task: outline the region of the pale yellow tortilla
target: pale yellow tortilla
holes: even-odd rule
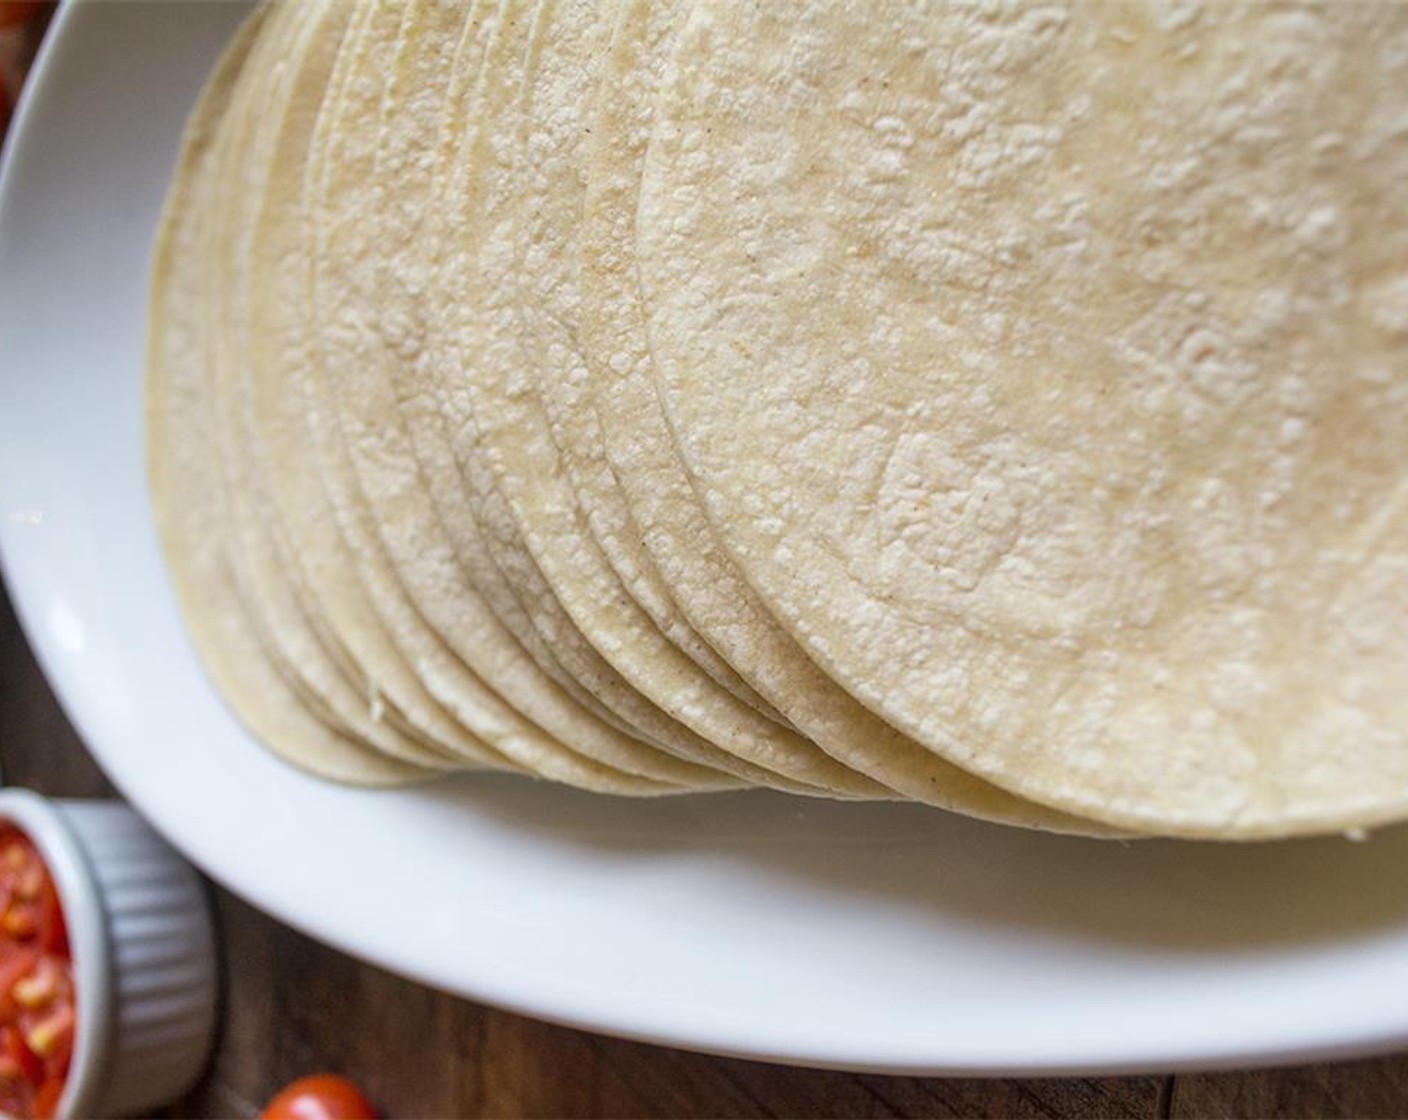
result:
[[[538,26],[528,5],[501,4],[481,82],[473,97],[462,101],[464,116],[450,169],[444,172],[420,233],[435,264],[417,280],[434,295],[420,304],[419,342],[395,370],[400,410],[429,490],[466,572],[486,603],[541,667],[577,700],[627,732],[657,747],[659,736],[620,715],[619,683],[595,690],[586,686],[560,659],[577,648],[563,640],[562,629],[571,625],[554,602],[544,598],[542,578],[519,540],[485,462],[465,452],[463,437],[473,437],[473,418],[465,409],[466,351],[478,351],[482,338],[455,325],[465,295],[460,289],[470,271],[471,239],[481,232],[481,201],[472,194],[469,171],[481,150],[509,142],[506,134],[484,135],[486,87],[512,88],[513,75],[498,72],[521,66]],[[457,436],[463,444],[455,454]]]
[[[943,761],[868,711],[826,676],[770,614],[719,548],[677,455],[655,391],[636,278],[634,216],[657,84],[673,34],[688,5],[623,0],[592,116],[587,195],[581,223],[582,272],[580,330],[587,361],[584,389],[599,425],[609,463],[640,532],[639,546],[647,551],[691,623],[766,697],[822,748],[851,767],[907,797],[987,819],[1070,832],[1100,831],[1100,827],[1015,797]]]
[[[625,676],[664,707],[675,694],[700,710],[692,726],[721,746],[737,749],[729,734],[756,736],[757,760],[785,776],[851,796],[885,796],[887,791],[835,762],[784,724],[754,717],[749,709],[771,711],[734,672],[715,669],[719,661],[671,604],[656,602],[654,612],[634,594],[645,582],[625,588],[589,523],[599,515],[609,521],[611,507],[626,511],[600,447],[599,434],[582,393],[587,358],[578,336],[581,300],[577,236],[584,223],[585,164],[604,41],[612,30],[600,5],[588,3],[549,4],[537,52],[538,67],[526,77],[523,134],[515,179],[519,355],[536,393],[494,393],[492,377],[476,417],[507,424],[492,448],[504,456],[508,471],[499,484],[506,491],[559,453],[554,471],[543,470],[512,506],[526,539],[544,542],[535,556],[545,573],[551,565],[557,598],[576,597],[574,620]],[[539,405],[507,414],[503,402],[519,399]],[[625,609],[592,612],[594,605],[610,600],[626,603]],[[579,488],[571,480],[573,462],[596,473],[594,487],[586,470],[578,471]],[[656,579],[645,599],[669,600]],[[648,555],[637,574],[650,583]],[[575,503],[571,521],[557,513]]]
[[[1408,526],[1404,448],[1408,434],[1408,133],[1402,128],[1408,8],[1399,4],[1209,5],[1183,20],[1154,5],[752,5],[714,1],[697,7],[678,41],[660,98],[640,196],[638,256],[652,351],[671,426],[715,531],[768,607],[849,692],[943,757],[1025,796],[1118,825],[1190,835],[1260,837],[1372,824],[1408,813]]]
[[[305,295],[310,333],[316,340],[300,404],[314,421],[318,476],[333,498],[337,520],[371,596],[398,657],[403,653],[433,695],[486,743],[530,773],[598,791],[635,794],[670,793],[714,776],[661,754],[592,717],[543,674],[493,616],[459,567],[436,513],[397,411],[393,368],[403,360],[406,324],[426,294],[409,287],[407,277],[418,261],[426,197],[454,130],[455,74],[474,75],[491,27],[489,5],[460,8],[420,2],[401,9],[389,43],[361,42],[346,91],[322,113],[307,170],[309,287]]]
[[[243,26],[222,57],[187,124],[180,162],[166,202],[154,256],[151,287],[146,408],[148,466],[156,525],[186,624],[205,668],[237,716],[265,743],[287,760],[322,777],[360,784],[398,784],[428,773],[421,768],[388,759],[339,734],[311,711],[275,668],[260,633],[244,607],[226,561],[223,538],[227,528],[213,455],[213,419],[203,371],[204,316],[210,303],[201,245],[209,191],[214,136],[227,108],[231,90],[269,10],[261,7]]]
[[[581,336],[578,232],[595,216],[584,208],[589,170],[587,156],[596,146],[594,118],[607,59],[595,57],[622,4],[557,5],[548,17],[559,30],[542,44],[539,69],[529,79],[527,126],[520,172],[519,273],[523,296],[517,301],[529,364],[572,493],[589,533],[620,583],[664,635],[722,687],[769,718],[786,723],[689,624],[640,541],[640,529],[633,520],[604,453],[596,414],[586,396],[587,357]],[[656,18],[666,22],[678,15],[675,4],[661,4]],[[585,50],[557,49],[559,43],[583,43]],[[574,25],[590,19],[595,29]]]
[[[198,248],[206,273],[206,305],[200,321],[202,330],[201,366],[206,390],[210,395],[213,439],[209,449],[219,467],[213,477],[222,488],[230,529],[224,535],[227,563],[247,609],[268,648],[272,662],[308,706],[341,733],[361,738],[354,726],[338,709],[337,700],[346,698],[346,681],[334,680],[331,690],[341,695],[331,698],[328,678],[358,676],[339,650],[324,641],[317,617],[304,609],[297,589],[298,574],[285,571],[276,538],[265,538],[242,490],[238,504],[232,492],[234,474],[245,470],[244,440],[233,419],[230,398],[221,396],[221,370],[244,369],[226,353],[224,320],[236,269],[229,264],[239,223],[231,221],[231,197],[248,203],[254,192],[240,192],[248,150],[256,134],[254,123],[270,100],[282,96],[299,63],[310,54],[309,19],[316,9],[272,6],[270,12],[232,90],[230,102],[212,146],[211,186],[200,201],[206,212],[199,221],[203,239]],[[317,664],[311,677],[298,664],[303,646],[317,649]],[[349,703],[365,709],[368,702],[354,698]]]
[[[211,269],[214,317],[207,361],[215,413],[215,434],[230,521],[230,560],[249,605],[259,612],[287,670],[326,707],[340,725],[389,755],[420,764],[449,768],[458,760],[441,745],[418,734],[381,692],[370,666],[356,663],[315,607],[281,520],[274,513],[273,488],[284,484],[270,469],[262,432],[251,413],[251,384],[262,362],[270,360],[263,327],[252,319],[254,292],[264,284],[251,258],[259,216],[270,187],[270,175],[286,120],[317,109],[349,25],[350,5],[309,1],[273,16],[266,32],[270,45],[266,65],[246,65],[219,145],[206,264]]]
[[[364,671],[379,695],[427,742],[465,766],[511,769],[513,765],[430,697],[420,675],[400,656],[359,577],[357,556],[362,542],[345,540],[321,479],[319,450],[335,436],[334,425],[310,393],[319,337],[308,322],[311,217],[302,186],[312,143],[322,121],[334,116],[359,83],[368,54],[382,67],[390,62],[400,17],[383,7],[363,6],[355,10],[326,87],[297,84],[277,124],[264,179],[266,188],[249,217],[247,371],[241,384],[255,445],[262,455],[268,508],[287,542],[285,558],[302,570],[312,613]]]
[[[491,570],[476,573],[476,581],[497,613],[513,625],[518,636],[542,667],[578,698],[624,730],[661,749],[680,733],[678,727],[642,702],[630,685],[604,665],[556,598],[524,540],[477,437],[477,425],[468,397],[467,378],[489,358],[484,352],[488,327],[505,335],[515,327],[513,270],[512,173],[520,134],[510,124],[548,3],[507,0],[501,4],[501,31],[479,90],[470,143],[461,145],[433,209],[437,222],[435,283],[458,294],[431,330],[429,360],[418,369],[413,396],[428,400],[448,437],[449,466],[462,487],[461,501],[473,514],[468,519],[457,513],[450,518],[474,521]],[[493,281],[465,269],[467,237],[481,243],[475,251],[497,256]],[[486,183],[498,179],[500,188],[494,229],[484,217]],[[496,306],[464,304],[486,289],[494,294]],[[453,218],[466,206],[479,219],[468,228]],[[472,315],[482,320],[471,327],[461,320]],[[492,109],[483,103],[494,96]]]
[[[228,228],[219,211],[217,198],[227,192],[231,169],[239,166],[230,153],[249,137],[249,102],[272,93],[274,86],[259,76],[272,68],[286,38],[296,37],[298,23],[304,14],[270,4],[257,36],[231,88],[228,105],[211,140],[209,186],[191,202],[204,210],[194,221],[202,239],[194,249],[202,261],[204,302],[196,321],[200,330],[199,370],[204,391],[209,395],[210,441],[206,451],[214,457],[213,482],[221,487],[224,509],[230,510],[227,483],[226,448],[232,444],[228,425],[224,422],[215,392],[214,351],[218,344],[221,301],[228,281],[217,268],[223,257],[218,242]],[[243,556],[244,546],[236,532],[228,530],[221,534],[226,563],[253,625],[269,653],[270,660],[308,708],[340,733],[356,738],[356,734],[289,659],[288,640],[269,619],[267,597],[258,596]],[[233,523],[233,512],[226,512],[225,521]]]
[[[582,102],[572,94],[591,88],[593,63],[609,30],[600,20],[597,5],[547,2],[540,7],[540,42],[519,73],[511,35],[502,41],[504,52],[491,57],[483,104],[485,124],[463,172],[468,205],[445,208],[456,217],[442,281],[457,314],[450,332],[469,341],[463,352],[464,374],[445,395],[441,405],[457,408],[469,423],[453,423],[461,466],[487,472],[512,521],[503,525],[487,505],[476,511],[504,551],[524,546],[542,586],[524,583],[529,609],[563,616],[555,651],[580,680],[663,749],[761,784],[820,794],[838,793],[846,773],[796,735],[768,720],[721,688],[665,638],[622,587],[583,523],[534,384],[540,373],[522,318],[522,301],[538,298],[524,283],[535,271],[521,253],[520,226],[534,210],[518,178],[532,158],[566,158],[565,147],[580,137]],[[529,151],[534,120],[551,120],[557,135]],[[534,244],[531,252],[551,261],[554,247]]]
[[[425,489],[454,551],[455,559],[486,605],[547,675],[584,707],[628,734],[635,732],[559,664],[551,646],[555,635],[540,633],[521,602],[507,571],[502,570],[476,517],[464,515],[470,507],[471,481],[463,478],[451,448],[452,434],[436,394],[426,388],[436,383],[431,373],[437,364],[454,360],[452,342],[433,328],[438,318],[429,312],[439,292],[434,278],[439,269],[441,220],[448,193],[459,188],[439,174],[420,221],[416,255],[408,254],[396,280],[416,297],[407,310],[383,322],[391,344],[401,352],[403,360],[393,368],[399,415],[410,440]],[[448,114],[452,122],[444,151],[450,167],[477,131],[480,114],[471,111],[478,103],[482,63],[471,70],[457,68],[452,78]],[[501,33],[505,4],[499,3],[485,31],[486,44]]]

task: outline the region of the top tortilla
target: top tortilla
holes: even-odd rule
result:
[[[1024,796],[1116,825],[1192,835],[1266,836],[1374,823],[1408,811],[1408,510],[1408,270],[1402,77],[1408,54],[1408,7],[1396,4],[1273,6],[806,4],[781,9],[712,1],[693,10],[660,93],[638,213],[639,265],[655,368],[674,435],[716,532],[764,603],[851,694],[940,755]]]

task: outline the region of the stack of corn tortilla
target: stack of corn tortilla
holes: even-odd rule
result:
[[[312,0],[259,7],[229,48],[192,115],[154,256],[147,386],[150,470],[160,535],[191,634],[211,677],[255,736],[292,763],[337,781],[391,785],[457,769],[507,770],[611,794],[656,795],[761,787],[837,799],[909,799],[1005,824],[1076,833],[1251,838],[1360,828],[1408,816],[1408,14],[1407,5],[829,3]]]

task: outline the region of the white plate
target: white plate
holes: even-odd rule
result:
[[[0,535],[7,579],[26,629],[69,712],[115,783],[162,831],[216,879],[280,918],[342,949],[437,986],[553,1020],[681,1046],[810,1064],[914,1072],[1028,1073],[1154,1069],[1326,1056],[1408,1043],[1408,830],[1389,831],[1361,844],[1333,840],[1239,847],[1084,842],[1009,832],[910,807],[829,805],[759,794],[635,804],[509,780],[462,780],[412,792],[361,792],[316,782],[276,762],[239,730],[204,679],[184,637],[153,536],[143,472],[141,378],[148,245],[186,110],[242,9],[193,3],[85,5],[63,11],[10,144],[0,203]]]

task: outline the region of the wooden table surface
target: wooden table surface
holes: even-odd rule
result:
[[[1408,1117],[1408,1055],[1272,1071],[1092,1079],[1004,1080],[902,1078],[805,1070],[686,1053],[555,1027],[451,997],[366,965],[291,931],[217,887],[213,889],[220,930],[224,988],[221,1033],[208,1074],[171,1116],[250,1116],[283,1083],[312,1071],[333,1071],[355,1078],[387,1117],[949,1117]],[[6,782],[56,796],[116,796],[61,711],[31,655],[6,599],[0,592],[0,761]],[[42,15],[17,41],[1,42],[0,68],[23,65],[42,30]]]
[[[901,1078],[796,1069],[699,1055],[613,1039],[548,1025],[444,995],[362,963],[300,936],[216,887],[224,983],[222,1029],[213,1063],[204,1081],[171,1116],[251,1116],[281,1084],[310,1071],[336,1071],[356,1078],[388,1117],[949,1117],[1408,1117],[1408,1055],[1274,1071],[1091,1079],[1015,1080]],[[68,723],[29,651],[7,601],[0,595],[0,761],[6,782],[61,796],[112,796],[113,791]]]

